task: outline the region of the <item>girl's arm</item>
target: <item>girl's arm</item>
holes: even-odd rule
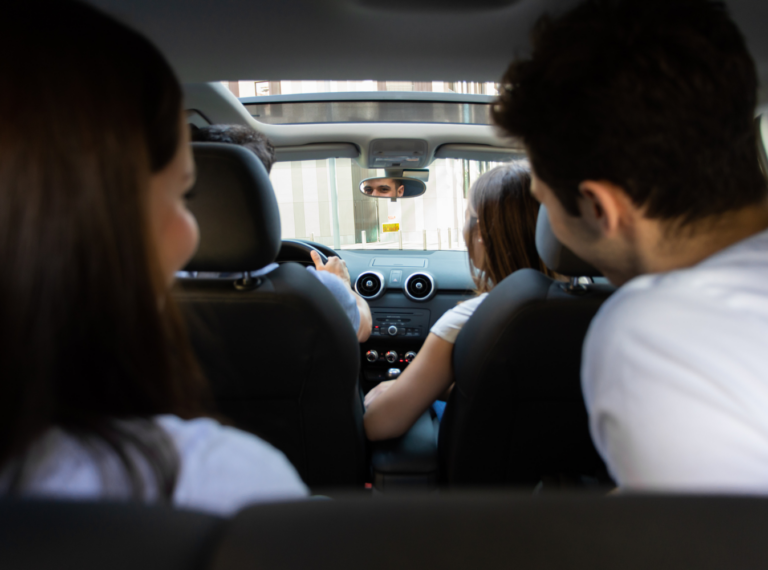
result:
[[[421,415],[440,396],[446,392],[453,382],[452,355],[454,345],[431,332],[416,357],[408,366],[397,380],[380,384],[367,394],[365,401],[367,407],[364,419],[364,427],[368,439],[373,441],[393,438],[405,434]]]

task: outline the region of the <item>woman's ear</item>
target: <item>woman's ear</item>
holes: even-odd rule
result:
[[[625,228],[634,208],[628,196],[621,187],[606,181],[588,181],[582,182],[579,186],[580,197],[579,206],[583,221],[594,230],[608,238],[617,237]]]

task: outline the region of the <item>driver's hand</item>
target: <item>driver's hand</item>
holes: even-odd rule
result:
[[[395,384],[396,380],[392,380],[386,381],[380,383],[368,392],[365,397],[364,401],[364,405],[366,408],[379,396],[385,392]]]
[[[351,279],[345,262],[336,256],[329,257],[327,262],[325,265],[316,251],[311,251],[310,254],[311,258],[315,265],[316,270],[321,271],[327,271],[341,278],[347,286],[351,288]]]

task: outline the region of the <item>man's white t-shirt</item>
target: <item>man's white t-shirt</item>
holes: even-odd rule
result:
[[[291,464],[282,453],[254,435],[222,425],[210,418],[186,420],[170,415],[156,416],[154,421],[169,435],[179,454],[180,469],[173,497],[173,505],[227,516],[252,503],[305,498],[309,491]],[[32,448],[34,471],[24,480],[23,493],[30,496],[78,499],[126,499],[130,497],[130,487],[123,467],[115,455],[107,450],[90,447],[61,429],[53,427]],[[138,455],[132,454],[144,481],[154,481],[146,463]],[[157,497],[157,488],[147,488],[147,499],[151,501]],[[0,473],[0,490],[9,483],[4,478]]]
[[[593,321],[585,341],[582,368],[582,384],[593,440],[620,488],[662,491],[749,493],[768,494],[768,230],[721,251],[693,267],[665,273],[638,277],[627,283],[604,304]]]

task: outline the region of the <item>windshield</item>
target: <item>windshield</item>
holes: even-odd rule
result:
[[[273,166],[271,178],[279,203],[283,238],[305,239],[321,243],[335,249],[466,249],[462,234],[468,189],[479,175],[500,163],[455,159],[437,159],[430,165],[426,192],[418,197],[393,201],[369,197],[358,189],[363,179],[386,176],[384,170],[363,168],[350,159],[337,159],[279,162]],[[498,83],[420,81],[243,80],[223,82],[258,121],[276,124],[295,124],[341,122],[426,122],[490,124],[489,108],[494,96],[498,95]]]
[[[466,250],[462,234],[468,189],[479,176],[501,163],[456,159],[437,159],[430,165],[426,192],[419,197],[403,199],[395,201],[369,197],[359,191],[359,184],[363,179],[384,176],[384,170],[362,168],[350,159],[328,159],[274,163],[271,175],[280,210],[283,238],[308,239],[336,249],[389,249],[434,250],[443,249]]]

